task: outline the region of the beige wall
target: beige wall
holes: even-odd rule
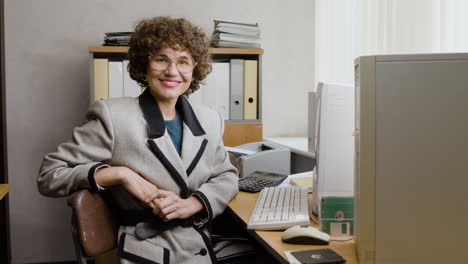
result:
[[[314,13],[312,0],[281,1],[277,0],[240,0],[236,1],[206,0],[193,1],[173,0],[169,1],[157,0],[134,1],[116,0],[75,1],[67,0],[5,0],[5,46],[7,131],[9,182],[11,186],[10,198],[10,224],[12,256],[13,263],[24,263],[61,261],[74,259],[70,229],[70,212],[63,199],[44,198],[38,194],[35,182],[38,168],[44,154],[54,150],[57,144],[70,136],[72,128],[81,122],[89,101],[89,74],[87,45],[101,45],[104,31],[130,31],[134,22],[139,18],[161,15],[184,17],[201,26],[210,35],[212,31],[214,18],[229,20],[258,22],[262,30],[262,46],[266,52],[263,58],[263,102],[264,136],[305,136],[307,132],[307,91],[314,90],[313,47]]]

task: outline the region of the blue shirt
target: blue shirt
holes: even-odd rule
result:
[[[168,132],[171,139],[179,155],[181,154],[182,136],[182,119],[181,119],[179,114],[177,112],[174,120],[166,120],[164,121]]]

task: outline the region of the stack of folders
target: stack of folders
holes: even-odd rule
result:
[[[212,46],[217,47],[245,48],[260,48],[260,29],[257,23],[252,24],[248,23],[233,22],[217,20],[214,20],[214,31],[212,37]]]
[[[212,71],[209,76],[205,79],[199,90],[189,96],[189,100],[194,104],[204,104],[223,114],[225,120],[258,120],[258,60],[236,59],[231,59],[224,62],[212,62]]]
[[[132,32],[107,32],[109,33],[105,33],[104,42],[103,46],[128,46],[129,44]]]

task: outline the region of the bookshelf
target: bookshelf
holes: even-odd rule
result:
[[[232,60],[243,61],[253,61],[252,67],[256,70],[254,84],[256,84],[256,100],[249,100],[256,102],[254,119],[251,114],[249,119],[238,118],[234,119],[230,118],[225,120],[225,129],[224,140],[226,146],[236,146],[242,144],[263,140],[262,117],[262,61],[263,49],[257,48],[210,48],[209,51],[211,55],[213,63],[232,63]],[[103,78],[99,73],[95,75],[95,59],[105,59],[109,62],[117,62],[125,60],[128,52],[128,47],[124,46],[88,46],[89,55],[90,75],[90,103],[94,102],[95,88],[95,83],[96,79]],[[106,81],[108,87],[112,85],[108,77]],[[233,96],[228,91],[229,98],[225,100],[232,100]],[[238,82],[244,83],[244,80],[238,80]],[[233,80],[228,75],[229,80]],[[231,71],[230,75],[233,76]],[[242,100],[248,100],[243,98]]]

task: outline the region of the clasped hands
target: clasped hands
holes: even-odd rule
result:
[[[153,184],[142,177],[132,170],[126,167],[111,167],[99,169],[96,173],[95,178],[97,183],[102,186],[107,186],[115,184],[121,184],[127,191],[140,200],[147,206],[152,209],[153,213],[159,216],[165,221],[169,221],[173,219],[186,219],[203,210],[203,204],[199,199],[193,196],[183,199],[173,192],[165,190],[159,189]]]
[[[160,216],[164,221],[168,221],[174,219],[184,219],[188,218],[202,210],[203,206],[200,201],[196,198],[192,196],[185,199],[180,197],[173,192],[160,189],[157,189],[156,191],[148,195],[143,201],[146,205],[152,208],[154,214]]]

